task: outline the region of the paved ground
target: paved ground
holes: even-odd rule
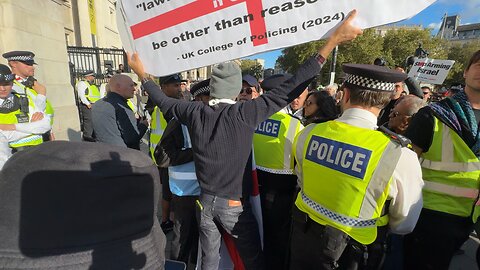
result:
[[[480,242],[475,236],[471,236],[469,240],[466,242],[462,248],[465,252],[464,254],[460,255],[456,255],[453,259],[449,269],[452,270],[478,270],[475,257],[476,257],[476,250],[479,246]]]

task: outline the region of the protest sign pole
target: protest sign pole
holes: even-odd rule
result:
[[[329,85],[332,85],[334,83],[335,77],[336,60],[337,60],[338,47],[337,45],[333,51],[332,56],[332,60],[330,68],[330,80]]]

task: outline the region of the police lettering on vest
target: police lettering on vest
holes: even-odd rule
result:
[[[273,137],[278,137],[279,132],[281,123],[280,121],[269,119],[268,119],[261,123],[260,123],[258,127],[256,128],[255,133]]]
[[[309,142],[306,155],[306,159],[324,166],[334,170],[339,171],[354,177],[361,179],[363,179],[371,156],[371,151],[360,147],[336,141],[313,135]]]

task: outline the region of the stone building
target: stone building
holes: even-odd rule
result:
[[[67,46],[77,46],[90,47],[94,45],[99,47],[122,48],[116,25],[114,0],[0,0],[0,53],[13,50],[24,50],[33,51],[36,55],[35,59],[37,63],[35,75],[39,82],[47,86],[47,96],[55,108],[55,120],[53,131],[57,139],[70,140],[80,140],[80,127],[79,120],[69,68],[69,61],[67,51]],[[92,35],[90,21],[90,13],[96,20],[96,35]],[[6,60],[0,57],[0,63],[6,64]]]

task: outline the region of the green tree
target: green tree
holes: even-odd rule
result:
[[[470,58],[473,54],[475,52],[480,49],[480,41],[473,41],[463,44],[453,44],[449,47],[448,52],[448,59],[456,61],[445,81],[444,84],[448,86],[458,83],[464,83],[463,73]]]
[[[386,57],[387,62],[392,66],[398,65],[404,67],[406,58],[414,54],[420,42],[422,44],[422,48],[426,50],[429,54],[429,58],[442,59],[447,59],[447,47],[446,42],[447,41],[432,37],[431,33],[431,29],[423,29],[415,30],[400,29],[396,30],[388,31],[384,37],[383,47],[383,51]]]
[[[242,74],[249,74],[253,76],[258,79],[263,77],[263,67],[257,61],[249,59],[243,59],[242,58],[240,67],[242,71]]]

